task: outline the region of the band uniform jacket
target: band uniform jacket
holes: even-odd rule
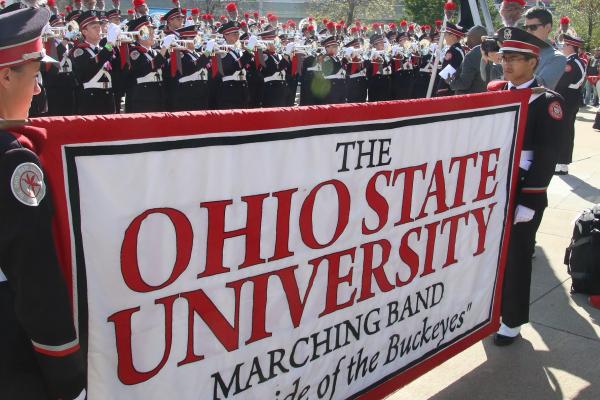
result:
[[[345,60],[340,59],[338,56],[331,56],[325,55],[322,64],[322,69],[323,77],[325,80],[323,90],[324,88],[324,104],[331,104],[346,103],[346,77]]]
[[[444,58],[440,71],[450,65],[457,71],[459,70],[462,63],[464,59],[464,52],[459,41],[449,47],[445,53]],[[454,91],[453,91],[448,83],[438,75],[436,79],[437,81],[436,89],[437,87],[436,96],[447,96],[454,95]]]
[[[556,87],[556,91],[564,98],[565,104],[565,129],[563,133],[563,144],[561,148],[558,164],[570,164],[572,160],[572,154],[574,145],[576,116],[582,101],[582,89],[586,79],[586,64],[575,53],[568,56],[564,72]]]
[[[368,97],[368,102],[391,100],[391,86],[392,62],[386,57],[378,56],[367,61]]]
[[[51,229],[52,208],[50,191],[44,178],[39,159],[30,148],[34,148],[30,138],[44,134],[33,128],[25,128],[18,133],[0,131],[0,258],[0,362],[0,398],[5,399],[35,400],[40,399],[72,399],[78,396],[85,386],[83,359],[73,323],[68,292],[57,261]]]
[[[76,114],[75,103],[75,91],[77,84],[75,77],[73,73],[72,62],[69,56],[70,45],[65,46],[63,42],[55,39],[49,39],[55,41],[56,53],[58,64],[54,63],[49,63],[42,65],[41,69],[45,84],[48,101],[48,116],[67,116]]]
[[[348,103],[364,103],[367,99],[368,88],[367,75],[367,68],[362,56],[354,56],[345,64],[346,72],[346,90],[347,92],[346,97]]]
[[[111,75],[113,55],[113,51],[109,50],[105,47],[100,48],[91,45],[85,42],[80,42],[75,45],[72,51],[71,58],[73,67],[73,71],[78,82],[78,87],[76,97],[76,101],[78,108],[78,113],[82,115],[105,114],[112,114],[116,111],[114,94]]]
[[[220,61],[222,69],[222,74],[221,81],[217,95],[217,106],[221,109],[247,108],[249,104],[249,95],[247,77],[248,70],[253,70],[254,59],[252,53],[235,49],[230,49],[226,54],[222,55]]]
[[[168,110],[174,111],[204,110],[209,108],[210,98],[210,60],[205,54],[199,54],[195,51],[187,50],[171,50],[170,56],[165,65],[162,75],[166,82],[167,92]]]
[[[136,43],[129,47],[130,66],[125,75],[126,102],[125,107],[125,112],[160,112],[165,110],[165,95],[163,79],[163,67],[165,59],[160,52],[153,49],[148,49]]]
[[[290,65],[289,59],[279,54],[266,51],[262,53],[263,61],[260,68],[263,78],[264,84],[262,96],[262,107],[285,107],[288,94],[288,86],[286,78],[288,69]]]

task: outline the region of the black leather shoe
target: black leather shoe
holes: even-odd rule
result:
[[[511,345],[514,341],[515,343],[516,339],[520,337],[522,335],[518,334],[518,335],[513,337],[507,336],[497,333],[494,336],[494,344],[497,346],[501,347]]]

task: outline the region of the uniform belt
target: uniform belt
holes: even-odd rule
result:
[[[232,81],[246,81],[246,77],[245,74],[239,71],[238,71],[232,75],[228,76],[224,76],[222,79],[223,82]]]
[[[151,83],[158,82],[162,82],[162,78],[158,72],[152,72],[147,75],[143,77],[137,78],[137,84]]]
[[[323,77],[328,80],[343,79],[345,79],[346,76],[343,70],[339,70],[341,71],[336,74]]]
[[[321,69],[320,66],[313,66],[315,67],[311,67],[307,68],[307,71],[317,72],[322,70]]]
[[[352,79],[352,78],[365,77],[366,75],[366,70],[364,69],[360,71],[360,72],[349,75],[348,77]]]
[[[110,89],[113,87],[112,86],[111,82],[88,82],[83,84],[83,88],[86,89]]]
[[[7,279],[5,275],[4,274],[0,268],[0,283],[7,281]]]
[[[265,83],[273,81],[284,81],[285,79],[285,71],[281,71],[283,72],[278,72],[271,76],[263,78]]]
[[[187,76],[179,78],[179,83],[183,83],[195,81],[208,81],[208,71],[204,68],[203,68]]]

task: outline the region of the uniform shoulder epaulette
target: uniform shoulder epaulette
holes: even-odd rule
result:
[[[549,91],[550,90],[544,87],[535,87],[533,88],[532,89],[532,94],[542,94]]]
[[[505,89],[508,82],[509,81],[501,80],[496,80],[488,83],[487,88],[488,91],[500,91]]]

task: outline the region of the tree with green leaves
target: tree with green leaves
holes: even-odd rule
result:
[[[396,1],[392,0],[310,0],[308,6],[309,13],[319,19],[326,18],[337,20],[344,19],[347,24],[351,24],[358,17],[362,20],[392,20],[396,17],[394,9]]]
[[[433,26],[435,19],[443,19],[444,13],[444,6],[445,0],[405,0],[404,3],[406,14],[406,18],[420,24],[429,24]]]
[[[589,49],[600,46],[600,0],[555,0],[554,4],[555,6],[555,26],[559,27],[559,20],[561,16],[568,16],[571,21],[571,26],[586,43],[586,48]]]

